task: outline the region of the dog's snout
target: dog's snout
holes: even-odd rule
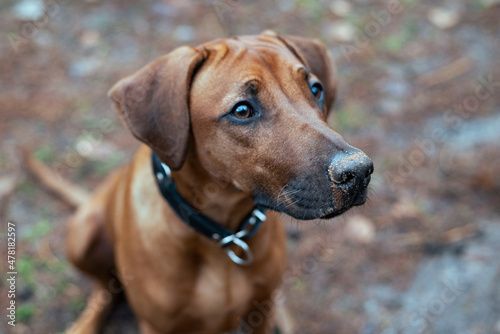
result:
[[[338,186],[348,186],[352,185],[355,186],[368,185],[369,180],[374,168],[371,159],[361,151],[357,150],[353,151],[344,151],[335,155],[330,162],[329,173],[331,181]]]

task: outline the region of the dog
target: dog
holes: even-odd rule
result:
[[[333,63],[324,45],[318,41],[266,31],[260,35],[223,38],[195,47],[180,47],[115,84],[108,93],[125,125],[135,137],[144,143],[130,163],[111,174],[91,197],[78,196],[72,200],[80,205],[69,223],[67,256],[75,266],[93,278],[95,286],[80,318],[69,328],[68,333],[97,333],[122,291],[138,320],[141,333],[220,333],[234,331],[259,334],[270,333],[280,320],[280,312],[274,312],[273,296],[279,287],[287,262],[285,231],[279,215],[283,213],[300,220],[329,219],[365,202],[373,164],[366,154],[346,142],[326,121],[336,95],[337,82]]]

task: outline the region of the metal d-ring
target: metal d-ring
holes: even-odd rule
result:
[[[236,255],[233,250],[229,248],[225,248],[226,253],[233,262],[240,265],[250,265],[253,261],[253,254],[248,244],[234,235],[229,235],[221,240],[220,244],[223,246],[227,246],[231,243],[241,248],[245,254],[245,258],[242,258]]]
[[[170,184],[172,180],[171,171],[171,169],[165,163],[161,162],[161,165],[165,173],[167,180],[168,183]],[[159,176],[158,174],[157,177],[161,180],[159,181],[163,181]]]

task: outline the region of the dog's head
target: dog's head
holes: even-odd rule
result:
[[[159,157],[173,169],[180,169],[190,149],[203,167],[214,177],[231,183],[239,189],[253,196],[257,203],[288,214],[299,219],[328,218],[341,214],[353,206],[364,204],[373,167],[371,160],[360,150],[351,146],[325,122],[335,97],[336,83],[333,65],[324,46],[319,42],[292,36],[280,36],[270,31],[259,36],[247,36],[217,40],[195,48],[181,47],[151,63],[135,74],[118,82],[109,93],[125,123],[136,137],[151,147]]]

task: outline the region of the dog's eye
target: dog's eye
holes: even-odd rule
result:
[[[322,85],[318,82],[316,82],[311,86],[311,90],[313,94],[317,100],[320,100],[323,94],[323,89]]]
[[[251,117],[255,114],[253,109],[248,103],[244,102],[239,104],[238,104],[232,109],[231,113],[236,117],[240,119],[246,119]]]

